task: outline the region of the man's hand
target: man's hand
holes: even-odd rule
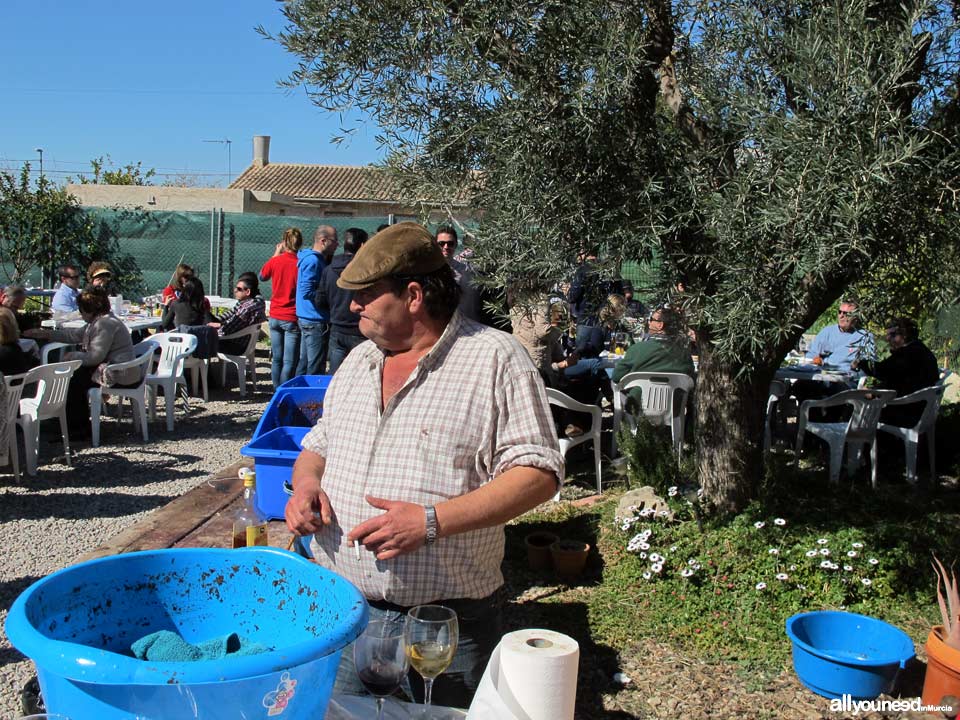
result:
[[[299,536],[311,535],[318,531],[322,526],[331,524],[333,515],[332,506],[326,493],[319,487],[304,488],[296,490],[288,502],[285,509],[285,518],[288,529]],[[315,513],[320,513],[318,517]]]
[[[424,506],[419,504],[388,500],[367,495],[366,500],[371,506],[384,510],[383,514],[362,523],[349,532],[348,540],[359,542],[374,554],[378,560],[385,560],[417,550],[424,544],[426,536],[426,515]]]
[[[294,489],[293,495],[288,502],[285,509],[285,518],[289,531],[301,536],[312,534],[334,521],[334,512],[327,494],[321,488],[321,481],[325,467],[325,458],[305,449],[296,460],[291,476]]]

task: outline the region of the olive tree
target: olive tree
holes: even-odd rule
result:
[[[760,442],[767,388],[780,362],[808,325],[877,262],[891,262],[903,251],[939,250],[957,232],[957,3],[914,0],[575,0],[563,4],[538,0],[360,0],[291,0],[283,8],[288,23],[274,38],[300,59],[285,84],[306,87],[313,102],[330,112],[361,111],[379,124],[389,166],[411,199],[432,198],[451,205],[465,200],[483,214],[473,245],[481,272],[500,287],[519,275],[550,281],[569,275],[578,253],[597,250],[613,269],[619,261],[661,258],[667,273],[686,278],[690,321],[698,330],[700,365],[697,389],[697,458],[701,483],[710,502],[721,514],[738,510],[754,495],[762,469]]]

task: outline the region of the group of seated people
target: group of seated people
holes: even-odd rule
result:
[[[87,391],[95,386],[130,387],[141,383],[140,371],[135,368],[117,372],[110,366],[135,360],[134,338],[124,323],[111,312],[110,297],[113,275],[108,263],[92,263],[87,273],[88,286],[80,290],[80,273],[74,265],[66,264],[57,269],[61,280],[51,304],[53,310],[62,313],[78,313],[86,325],[78,328],[20,328],[26,316],[20,313],[26,301],[26,291],[21,285],[11,285],[0,290],[0,376],[19,375],[39,365],[41,355],[25,351],[23,338],[44,342],[53,341],[76,345],[78,349],[65,352],[61,360],[80,360],[81,364],[71,377],[67,402],[68,429],[72,438],[81,439],[90,435]],[[266,304],[259,290],[259,281],[256,273],[246,272],[239,276],[234,288],[237,305],[219,318],[213,316],[201,282],[189,266],[180,264],[173,283],[163,293],[166,302],[161,320],[161,332],[194,327],[200,330],[207,330],[219,339],[266,320]],[[218,351],[230,354],[240,354],[246,349],[246,338],[228,338],[219,342]]]
[[[826,326],[817,335],[807,350],[806,357],[816,364],[843,372],[860,373],[875,379],[874,388],[894,390],[898,398],[938,384],[940,371],[936,357],[920,339],[917,323],[909,317],[896,317],[886,323],[885,338],[888,345],[889,357],[877,361],[874,335],[860,326],[859,306],[855,300],[845,299],[839,305],[837,323]],[[881,413],[881,423],[903,427],[913,427],[919,420],[924,407],[921,403],[884,407]],[[800,399],[830,395],[843,390],[846,386],[820,383],[815,385],[803,380],[796,382],[793,389]]]

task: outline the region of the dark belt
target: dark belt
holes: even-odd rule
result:
[[[482,598],[466,598],[444,599],[434,600],[424,604],[429,604],[442,605],[450,608],[456,610],[466,604],[471,603],[481,603],[495,599],[501,592],[503,588],[498,588],[489,596]],[[367,599],[368,604],[372,607],[385,612],[394,612],[405,614],[414,606],[402,606],[383,600],[375,600]]]

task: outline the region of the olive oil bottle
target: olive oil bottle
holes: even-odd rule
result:
[[[239,472],[244,484],[244,500],[243,504],[234,517],[233,526],[233,548],[260,546],[268,546],[268,537],[267,522],[257,510],[255,501],[256,497],[256,478],[254,469],[244,468]]]

